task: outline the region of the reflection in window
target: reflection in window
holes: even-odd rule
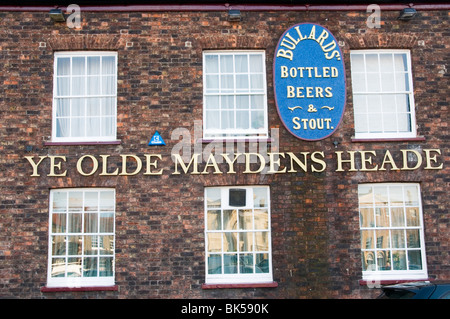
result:
[[[425,250],[423,243],[423,230],[421,214],[420,193],[418,184],[362,184],[358,188],[361,242],[363,274],[366,277],[375,275],[384,276],[383,278],[394,278],[401,279],[410,276],[426,276]]]
[[[88,285],[112,285],[114,281],[114,236],[115,202],[114,190],[108,189],[60,189],[51,191],[50,218],[51,222],[50,233],[50,248],[49,265],[48,286]]]
[[[270,215],[268,187],[239,187],[245,190],[245,206],[233,207],[229,201],[229,193],[230,187],[223,188],[207,188],[205,192],[206,226],[205,230],[206,236],[206,246],[207,282],[211,283],[224,282],[266,282],[272,280],[270,261]]]

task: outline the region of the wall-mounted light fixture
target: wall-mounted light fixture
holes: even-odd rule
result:
[[[64,14],[61,9],[51,9],[49,13],[50,17],[53,22],[62,22],[66,21],[65,15]]]
[[[241,19],[241,14],[240,10],[236,9],[230,9],[228,12],[228,21],[240,21]]]
[[[417,11],[413,8],[406,8],[402,10],[398,18],[400,20],[411,20],[417,13]]]

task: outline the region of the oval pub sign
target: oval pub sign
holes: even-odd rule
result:
[[[345,70],[341,51],[335,38],[325,27],[315,24],[304,23],[295,25],[285,31],[280,39],[275,52],[274,65],[274,84],[275,98],[279,115],[285,127],[297,138],[311,141],[323,139],[333,134],[338,127],[344,112],[346,97],[346,91]]]

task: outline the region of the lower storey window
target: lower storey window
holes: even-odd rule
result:
[[[418,184],[400,183],[392,183],[388,184],[369,184],[359,185],[358,189],[363,272],[363,280],[383,280],[422,279],[427,278],[427,274],[425,253],[420,189]]]
[[[98,286],[110,286],[114,284],[114,249],[115,238],[114,234],[115,214],[115,191],[111,189],[97,189],[62,189],[52,190],[50,196],[49,246],[48,287],[75,287]]]
[[[206,283],[225,283],[229,284],[238,283],[263,283],[272,281],[270,214],[269,188],[265,186],[257,186],[253,187],[219,187],[205,188],[205,228],[206,250]]]

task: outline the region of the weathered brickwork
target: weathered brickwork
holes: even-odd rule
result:
[[[448,187],[449,183],[449,108],[450,93],[448,84],[449,40],[448,11],[422,11],[413,21],[397,21],[398,11],[383,11],[380,28],[366,28],[367,13],[363,11],[333,12],[243,11],[241,22],[227,22],[226,11],[208,12],[82,12],[82,27],[70,30],[64,23],[53,24],[46,12],[0,12],[0,152],[0,297],[25,298],[366,298],[376,296],[381,291],[359,284],[362,278],[361,251],[358,209],[358,184],[372,182],[418,182],[421,186],[428,274],[432,279],[449,279]],[[269,128],[279,129],[279,151],[284,152],[324,152],[327,169],[322,172],[278,174],[244,174],[244,164],[238,165],[236,174],[173,174],[174,164],[170,157],[172,148],[179,142],[179,136],[171,133],[177,128],[188,129],[194,142],[194,124],[203,119],[202,51],[214,49],[264,49],[266,57]],[[331,137],[315,142],[304,142],[293,137],[284,127],[277,114],[273,90],[272,66],[274,51],[280,37],[287,28],[301,22],[317,23],[329,29],[340,43],[346,68],[347,102],[341,126]],[[46,284],[48,257],[49,190],[66,187],[113,187],[116,191],[115,291],[69,292],[41,292]],[[277,288],[201,289],[205,280],[204,191],[205,186],[270,185],[273,277],[278,284]],[[114,51],[118,53],[117,130],[118,145],[49,145],[51,135],[54,52],[77,50]],[[411,49],[417,131],[424,140],[380,142],[353,142],[354,128],[350,70],[350,50],[368,48]],[[442,170],[391,170],[371,172],[353,171],[336,172],[336,152],[374,150],[379,153],[378,162],[387,148],[401,162],[401,149],[440,149],[442,153],[438,161],[444,165]],[[161,154],[159,165],[164,171],[163,175],[109,176],[81,176],[75,169],[78,158],[85,155],[111,154],[110,169],[121,168],[120,154],[133,154],[143,157],[150,153]],[[65,155],[68,161],[62,164],[67,170],[66,177],[47,177],[51,164],[45,160],[39,167],[40,177],[31,177],[31,166],[23,156]],[[146,145],[156,129],[160,132],[167,145],[155,147]]]

